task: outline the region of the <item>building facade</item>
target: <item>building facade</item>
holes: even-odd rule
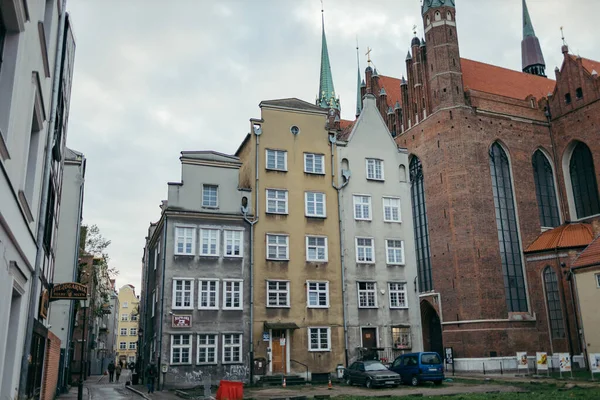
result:
[[[136,362],[138,350],[139,308],[139,300],[135,293],[135,288],[130,284],[120,287],[118,294],[119,306],[117,314],[116,337],[116,358],[114,361],[117,363],[122,361],[126,365]]]
[[[248,354],[250,347],[249,313],[250,301],[249,225],[244,219],[251,195],[238,181],[241,162],[237,157],[214,152],[184,151],[181,155],[182,173],[181,182],[168,183],[168,199],[163,202],[161,217],[157,224],[151,225],[144,258],[144,286],[142,294],[143,361],[146,366],[151,361],[168,368],[160,387],[195,386],[207,381],[215,384],[222,379],[234,379],[245,381],[249,379],[250,361]]]

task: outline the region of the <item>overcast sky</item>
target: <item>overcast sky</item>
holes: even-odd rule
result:
[[[160,218],[159,204],[167,195],[167,182],[180,180],[179,152],[183,150],[213,150],[233,154],[249,128],[249,118],[260,117],[260,100],[293,97],[313,102],[318,90],[321,43],[321,5],[319,0],[70,0],[68,4],[77,44],[67,146],[84,153],[88,160],[85,190],[84,223],[98,225],[104,236],[113,241],[108,250],[112,266],[118,268],[117,286],[132,283],[139,295],[144,240],[149,223]],[[405,58],[416,23],[419,37],[423,36],[419,0],[325,0],[325,26],[335,87],[341,99],[342,117],[353,120],[356,100],[356,39],[360,48],[360,72],[366,67],[365,47],[372,47],[371,57],[380,74],[398,77],[405,73]],[[520,43],[522,36],[522,0],[456,0],[459,41],[462,57],[519,70],[521,66]],[[565,36],[572,53],[599,61],[600,51],[596,25],[600,9],[600,0],[527,0],[535,31],[541,42],[549,76],[554,79],[554,68],[562,63],[560,26],[564,27]]]

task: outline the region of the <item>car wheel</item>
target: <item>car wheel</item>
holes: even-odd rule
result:
[[[443,385],[442,384],[442,381],[440,380],[438,381],[434,381],[434,385],[439,386]]]
[[[348,386],[352,386],[352,381],[350,377],[346,378],[346,381],[345,381]]]
[[[365,381],[365,386],[370,389],[374,386],[372,384],[372,380],[371,378],[367,378],[366,383]]]
[[[411,385],[414,386],[418,386],[419,384],[419,380],[417,376],[413,376],[411,379]]]

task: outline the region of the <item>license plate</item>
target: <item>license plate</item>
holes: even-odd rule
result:
[[[385,384],[395,384],[395,381],[386,381]]]
[[[429,368],[429,371],[434,371],[434,372],[438,370],[435,368]]]

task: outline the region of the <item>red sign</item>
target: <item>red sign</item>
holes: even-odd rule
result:
[[[172,326],[177,328],[184,327],[191,327],[191,315],[173,315],[172,318]]]

